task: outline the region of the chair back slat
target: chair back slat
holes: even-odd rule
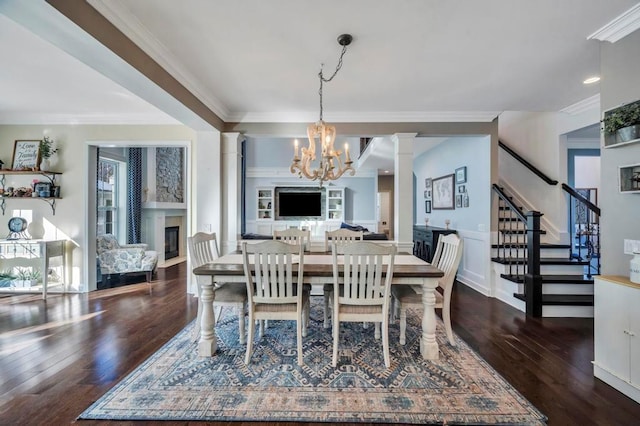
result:
[[[342,245],[350,243],[355,241],[359,241],[363,240],[364,231],[354,231],[347,229],[342,228],[332,231],[325,231],[325,251],[328,252],[331,248],[329,247],[337,246],[340,248]],[[341,249],[338,251],[341,252]]]
[[[396,249],[395,245],[384,245],[364,241],[341,245],[333,245],[334,291],[339,295],[339,250],[343,252],[343,261],[344,271],[342,277],[343,291],[339,298],[339,304],[360,305],[382,305],[388,302],[389,292],[393,271]]]
[[[283,230],[275,230],[273,233],[273,239],[281,241],[290,244],[299,245],[303,245],[303,250],[309,245],[310,241],[310,231],[294,228],[290,228]]]
[[[187,238],[188,247],[188,251],[193,267],[198,267],[210,262],[211,262],[219,257],[215,233],[209,233],[199,232]]]
[[[262,243],[250,244],[243,242],[242,247],[244,269],[250,303],[296,303],[302,294],[303,272],[303,246],[290,244],[280,241],[267,241]],[[295,282],[293,272],[296,267],[297,274]],[[299,260],[294,264],[294,256],[298,256]]]
[[[445,236],[441,235],[439,238],[435,254],[433,260],[433,265],[444,272],[444,276],[440,278],[438,284],[444,291],[445,295],[450,295],[463,250],[463,241],[455,234],[450,234]]]

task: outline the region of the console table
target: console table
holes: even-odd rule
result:
[[[66,283],[66,240],[30,240],[22,239],[14,240],[0,239],[0,270],[4,270],[10,267],[16,266],[23,267],[36,267],[31,259],[37,259],[37,268],[39,269],[42,282],[41,289],[39,285],[26,287],[0,287],[0,292],[9,292],[13,293],[24,292],[42,292],[42,298],[46,300],[47,292],[50,259],[56,257],[61,257],[62,273],[61,277]]]
[[[435,249],[440,235],[446,235],[456,233],[456,230],[420,225],[414,225],[413,230],[413,237],[414,245],[413,254],[418,257],[427,262],[431,262],[435,253]]]

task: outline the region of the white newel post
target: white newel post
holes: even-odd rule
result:
[[[220,245],[221,254],[225,254],[237,250],[240,231],[241,220],[240,216],[241,178],[241,143],[245,137],[242,134],[235,132],[233,133],[222,133],[222,176],[224,180],[222,184],[222,198],[224,207],[222,210],[222,224],[221,247]]]
[[[395,155],[394,159],[395,165],[394,188],[394,234],[398,247],[398,252],[413,253],[413,247],[413,148],[414,141],[417,133],[398,133],[391,136],[394,146]]]

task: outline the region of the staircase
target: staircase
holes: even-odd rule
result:
[[[583,252],[581,248],[585,240],[583,229],[593,230],[599,228],[591,224],[576,224],[570,239],[578,244],[561,244],[545,242],[546,232],[540,225],[540,218],[543,214],[536,211],[525,211],[502,186],[494,184],[493,191],[498,197],[498,225],[497,240],[492,246],[492,261],[499,278],[496,288],[502,299],[532,316],[539,317],[593,317],[593,274],[599,274],[599,247],[592,242],[599,241],[599,234],[592,236],[593,232],[589,232],[587,237],[590,250]],[[590,221],[599,220],[600,210],[563,183],[562,188],[570,197],[570,206],[579,205],[592,213]],[[533,171],[551,185],[558,183],[544,175],[528,163],[527,168]],[[512,155],[519,156],[501,143],[502,147]],[[584,205],[585,201],[591,205]]]

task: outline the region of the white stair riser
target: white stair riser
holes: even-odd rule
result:
[[[585,273],[585,267],[581,265],[548,265],[542,264],[540,267],[540,273],[543,275],[581,275]],[[513,275],[523,274],[525,269],[525,265],[514,265],[510,267],[509,265],[504,265],[504,274],[515,274]]]
[[[568,258],[569,249],[546,249],[542,248],[541,251],[541,258]],[[526,249],[501,250],[493,248],[492,251],[492,257],[496,257],[498,256],[502,257],[506,255],[516,257],[522,257],[526,256]]]
[[[564,294],[571,295],[569,294],[582,295],[593,295],[594,291],[593,284],[568,284],[562,283],[556,284],[552,284],[544,283],[542,287],[543,294]],[[516,284],[516,289],[513,291],[519,293],[524,293],[524,284]]]
[[[551,318],[551,317],[574,318],[594,318],[594,308],[591,306],[561,306],[547,305],[543,306],[542,313],[542,317],[546,317]]]

